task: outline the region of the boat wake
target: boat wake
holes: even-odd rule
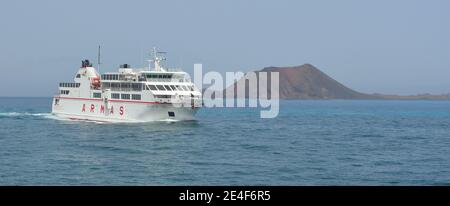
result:
[[[58,117],[50,113],[39,113],[21,112],[6,112],[4,113],[0,113],[0,118],[7,118],[22,119],[26,119],[31,118],[38,119],[40,118],[45,119],[64,120],[69,120],[64,118]]]
[[[27,119],[31,118],[36,119],[42,118],[40,119],[49,119],[62,121],[75,122],[84,122],[100,124],[112,124],[123,123],[125,122],[104,121],[99,121],[86,119],[72,118],[63,117],[55,115],[51,113],[41,113],[19,112],[3,112],[5,113],[0,113],[0,119],[2,118],[23,119]],[[142,123],[157,122],[161,122],[172,123],[179,122],[182,120],[168,119],[161,119],[163,120],[146,121],[126,122],[129,123]]]
[[[52,116],[51,113],[37,113],[21,112],[7,112],[5,113],[0,113],[0,117],[23,117],[30,116],[39,117],[43,117]]]

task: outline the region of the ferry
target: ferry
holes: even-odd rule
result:
[[[120,65],[118,72],[107,72],[100,75],[99,73],[89,60],[83,60],[81,66],[75,76],[73,82],[63,83],[59,83],[59,93],[53,97],[52,110],[52,114],[58,117],[76,120],[84,120],[112,122],[143,122],[163,120],[193,120],[196,113],[202,106],[202,95],[200,91],[191,81],[188,74],[178,69],[172,69],[164,68],[162,64],[165,58],[161,56],[162,52],[157,52],[155,48],[153,52],[154,58],[149,61],[155,63],[152,69],[149,63],[148,68],[134,69],[127,64]]]

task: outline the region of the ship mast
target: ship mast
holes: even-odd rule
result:
[[[161,71],[165,72],[165,70],[162,66],[161,62],[167,59],[157,54],[163,54],[167,52],[158,52],[156,48],[157,47],[153,47],[153,59],[151,60],[149,60],[149,70],[151,70],[150,62],[153,62],[154,64],[154,70],[157,71]]]
[[[98,49],[98,60],[97,58],[98,62],[97,61],[98,65],[98,73],[100,73],[101,58],[100,54],[101,56],[101,47],[99,44]]]

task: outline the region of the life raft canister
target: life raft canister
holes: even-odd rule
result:
[[[100,78],[98,77],[92,77],[91,79],[91,83],[93,87],[97,88],[100,87]]]

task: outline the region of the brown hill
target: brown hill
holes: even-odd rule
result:
[[[255,71],[258,77],[260,72],[279,72],[279,94],[281,99],[375,99],[380,98],[379,96],[364,94],[353,90],[341,84],[310,64],[303,64],[305,65],[290,67],[267,67],[259,71]],[[245,97],[248,98],[248,90],[247,88]],[[268,92],[270,95],[270,85],[268,86]],[[231,85],[226,90],[232,89]],[[240,79],[239,81],[244,81],[244,79]],[[236,86],[234,90],[236,95]],[[234,85],[237,85],[237,81]]]

